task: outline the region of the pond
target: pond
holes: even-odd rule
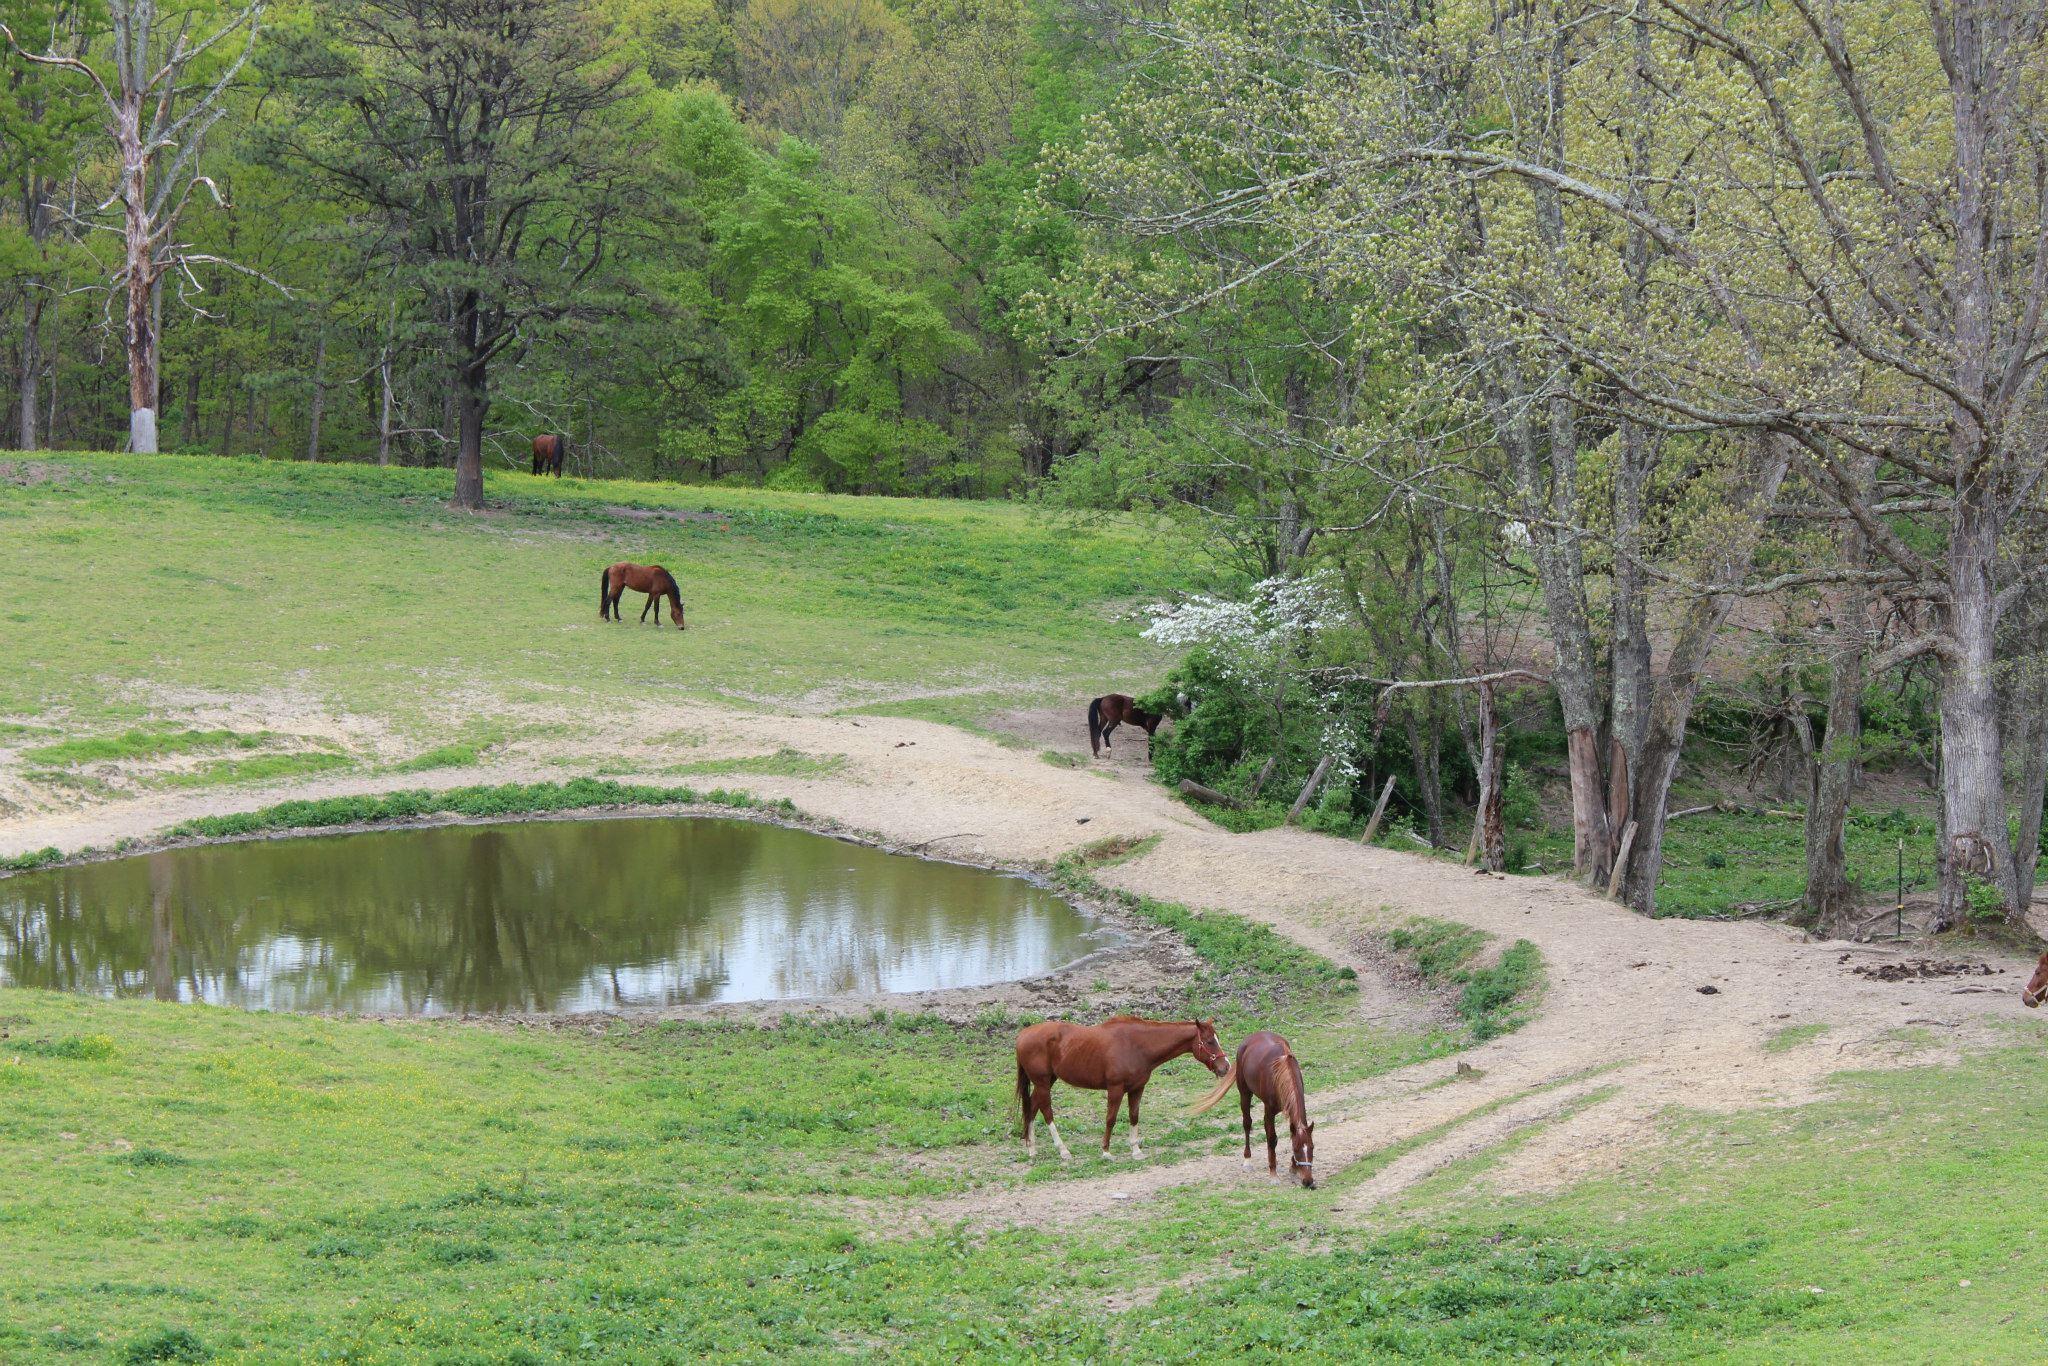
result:
[[[0,984],[292,1011],[416,1014],[601,1010],[918,991],[984,985],[1053,971],[1108,943],[1106,933],[1068,903],[1024,878],[892,854],[803,831],[723,818],[629,818],[434,827],[191,847],[0,878]]]

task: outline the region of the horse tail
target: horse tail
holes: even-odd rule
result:
[[[610,592],[610,568],[601,569],[600,580],[600,606],[601,614],[607,610]]]
[[[555,437],[555,449],[553,463],[553,469],[555,476],[559,478],[563,473],[568,447],[566,436],[557,433]]]
[[[1102,731],[1101,710],[1103,698],[1097,697],[1088,704],[1088,721],[1092,753],[1099,755]]]
[[[1016,1088],[1021,1110],[1020,1137],[1029,1136],[1031,1120],[1030,1078],[1020,1060],[1016,1070]]]
[[[1218,1104],[1228,1090],[1237,1080],[1237,1068],[1234,1060],[1224,1075],[1210,1092],[1189,1111],[1190,1115],[1199,1115],[1207,1112]]]

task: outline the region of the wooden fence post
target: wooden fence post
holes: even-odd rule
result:
[[[1286,824],[1292,826],[1309,803],[1334,761],[1334,755],[1325,755],[1319,763],[1287,815]]]
[[[1376,835],[1390,798],[1396,784],[1396,778],[1390,775],[1387,780],[1376,803],[1361,839],[1361,843],[1370,843]]]

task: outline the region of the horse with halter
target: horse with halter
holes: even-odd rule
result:
[[[1244,1136],[1243,1158],[1248,1170],[1251,1162],[1251,1104],[1255,1095],[1262,1102],[1269,1176],[1277,1176],[1276,1113],[1285,1113],[1290,1131],[1290,1175],[1305,1188],[1313,1189],[1313,1123],[1307,1116],[1300,1067],[1285,1039],[1272,1032],[1262,1031],[1246,1038],[1230,1071],[1191,1113],[1201,1114],[1217,1105],[1234,1080],[1239,1090]]]
[[[559,478],[562,474],[567,445],[565,437],[557,434],[543,434],[534,437],[531,444],[532,454],[531,473],[535,476],[551,473]]]
[[[1190,1053],[1215,1075],[1224,1075],[1228,1068],[1211,1020],[1161,1021],[1121,1014],[1092,1027],[1051,1020],[1025,1027],[1016,1039],[1016,1089],[1022,1112],[1022,1132],[1028,1157],[1035,1156],[1034,1118],[1043,1118],[1063,1161],[1072,1156],[1056,1130],[1051,1103],[1051,1089],[1055,1079],[1079,1088],[1106,1091],[1108,1107],[1100,1157],[1107,1159],[1120,1103],[1127,1097],[1132,1158],[1143,1159],[1139,1130],[1139,1101],[1154,1069],[1173,1058]]]
[[[2022,1003],[2029,1008],[2039,1008],[2048,997],[2048,953],[2044,953],[2037,962],[2036,967],[2022,990],[2021,997]]]
[[[1164,716],[1140,709],[1129,695],[1111,693],[1092,699],[1087,710],[1092,753],[1097,756],[1110,747],[1110,735],[1118,725],[1128,722],[1144,730],[1148,737],[1148,753],[1150,740]]]
[[[678,629],[686,629],[685,612],[676,580],[663,566],[621,562],[610,566],[601,572],[600,620],[623,621],[619,603],[624,591],[630,589],[648,594],[640,619],[644,623],[650,610],[654,610],[656,625],[660,622],[659,602],[664,596],[670,601],[672,621]]]

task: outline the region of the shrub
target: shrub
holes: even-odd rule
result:
[[[129,1363],[172,1362],[204,1362],[212,1355],[201,1339],[190,1331],[180,1327],[165,1327],[133,1340],[122,1350],[122,1359]]]

